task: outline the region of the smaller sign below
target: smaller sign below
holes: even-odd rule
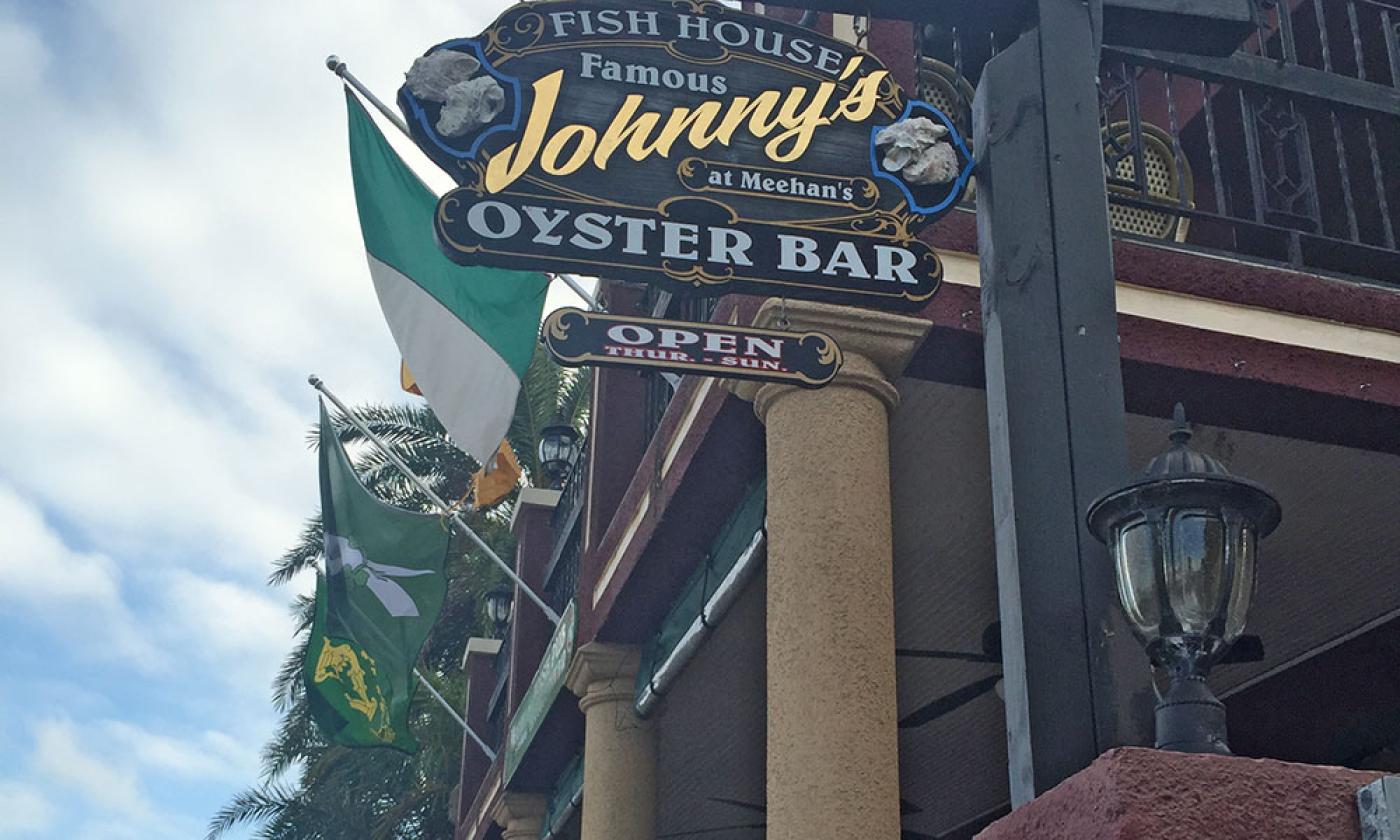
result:
[[[510,720],[505,740],[502,784],[507,787],[559,695],[564,690],[566,677],[576,648],[578,627],[576,604],[572,600],[565,609],[543,654],[535,674]]]
[[[542,327],[544,345],[556,361],[567,366],[586,365],[653,368],[687,374],[788,383],[809,388],[819,388],[833,380],[844,359],[834,339],[820,332],[794,332],[587,312],[570,307],[551,312]]]

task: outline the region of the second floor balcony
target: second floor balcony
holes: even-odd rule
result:
[[[1190,249],[1231,253],[1251,260],[1394,285],[1400,284],[1396,213],[1400,211],[1400,5],[1387,0],[1255,0],[1255,29],[1229,58],[1105,46],[1100,67],[1100,117],[1111,218],[1116,235]],[[918,96],[946,111],[965,132],[972,133],[972,101],[984,64],[1016,36],[994,22],[953,19],[924,26],[913,44]]]

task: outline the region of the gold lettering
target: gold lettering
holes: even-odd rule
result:
[[[563,70],[558,70],[541,78],[534,83],[534,102],[525,129],[517,143],[510,144],[488,162],[484,183],[488,192],[497,193],[504,189],[524,174],[532,164],[539,153],[556,103],[563,76]]]
[[[544,171],[552,175],[563,176],[571,174],[581,168],[592,154],[597,143],[598,137],[596,130],[589,126],[578,124],[570,124],[559,129],[546,144],[540,157],[541,165]],[[568,145],[576,136],[579,140],[573,152],[563,164],[559,163],[559,159]]]
[[[778,120],[786,130],[773,137],[765,147],[767,155],[776,162],[788,162],[800,159],[807,150],[818,127],[830,124],[831,120],[821,115],[830,101],[835,90],[835,82],[821,82],[804,108],[798,109],[807,91],[804,87],[795,87],[790,90],[779,113]],[[792,145],[786,152],[782,151],[783,144],[790,140]]]
[[[767,136],[779,123],[773,112],[778,105],[781,95],[779,91],[769,90],[761,93],[756,97],[738,96],[733,99],[719,127],[712,137],[723,145],[729,145],[734,134],[747,118],[749,133],[760,139]]]
[[[606,170],[611,157],[625,141],[629,156],[639,162],[656,150],[659,140],[647,146],[648,139],[660,121],[660,115],[654,112],[647,112],[636,118],[637,112],[644,100],[641,94],[629,94],[597,143],[593,156],[594,165],[601,170]]]
[[[523,176],[538,161],[542,171],[559,177],[575,173],[590,161],[600,170],[606,170],[615,153],[624,147],[628,158],[639,162],[653,156],[669,157],[673,147],[682,137],[697,151],[715,144],[730,146],[740,129],[758,140],[768,139],[764,150],[775,163],[799,160],[809,150],[817,129],[841,120],[860,122],[869,118],[878,106],[881,85],[890,73],[883,69],[858,79],[833,108],[829,108],[837,94],[836,82],[822,82],[813,90],[800,86],[723,100],[707,100],[694,107],[674,107],[662,124],[662,112],[642,111],[646,98],[640,94],[628,94],[601,135],[589,125],[569,124],[550,132],[549,125],[559,98],[564,72],[558,69],[536,81],[530,114],[520,138],[489,159],[483,184],[489,193],[498,193]],[[840,77],[844,80],[856,73],[863,59],[858,56],[849,61]]]
[[[703,103],[696,108],[679,123],[674,112],[664,131],[668,133],[674,128],[677,136],[689,125],[688,141],[695,149],[704,149],[717,139],[719,132],[712,130],[715,119],[719,114],[722,106],[719,101],[711,100]]]
[[[705,139],[703,143],[696,143],[696,136],[703,136],[704,127],[708,127],[719,110],[719,103],[711,101],[703,103],[697,108],[693,110],[687,107],[674,108],[654,143],[649,147],[642,144],[639,137],[633,137],[627,148],[628,156],[639,162],[654,153],[664,157],[669,157],[672,146],[690,126],[692,143],[698,149],[708,145],[711,140]],[[703,127],[699,120],[704,119]]]
[[[881,70],[860,79],[838,105],[834,116],[853,122],[861,122],[872,115],[879,101],[879,89],[882,82],[889,75],[888,71]]]

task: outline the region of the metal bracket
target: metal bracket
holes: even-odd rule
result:
[[[1362,840],[1400,840],[1400,776],[1391,775],[1383,777],[1359,789],[1357,793],[1357,802],[1360,819]]]

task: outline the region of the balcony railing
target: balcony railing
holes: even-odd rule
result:
[[[570,474],[551,519],[555,537],[549,564],[546,569],[543,597],[560,614],[575,595],[579,576],[579,566],[582,550],[582,515],[586,500],[586,490],[588,482],[588,452],[585,446]]]
[[[1226,252],[1299,267],[1400,284],[1400,264],[1395,215],[1400,209],[1400,0],[1257,0],[1257,30],[1230,58],[1219,58],[1105,47],[1100,73],[1101,121],[1112,225],[1120,236],[1159,240],[1183,247]],[[947,111],[962,128],[970,129],[972,88],[985,63],[1010,41],[1005,33],[930,26],[917,41],[920,97]]]
[[[506,692],[511,667],[512,633],[507,625],[502,642],[495,658],[495,668],[496,680],[488,706],[488,731],[483,735],[493,747],[499,747],[503,742],[506,720],[508,716]]]

